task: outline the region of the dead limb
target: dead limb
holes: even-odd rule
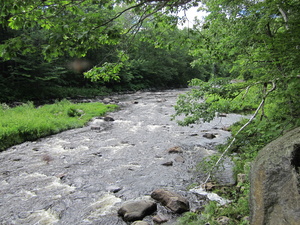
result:
[[[259,110],[263,107],[266,99],[269,94],[276,89],[276,85],[275,81],[272,81],[272,87],[270,90],[266,91],[263,97],[261,102],[257,108],[255,112],[249,120],[249,121],[242,126],[235,135],[231,142],[230,143],[221,155],[217,161],[214,166],[215,167],[219,164],[225,155],[229,150],[233,144],[236,140],[236,136],[242,131],[255,119],[258,114]],[[207,183],[211,176],[211,171],[208,175],[208,176],[204,182],[204,184]]]

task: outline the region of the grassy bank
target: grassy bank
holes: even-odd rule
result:
[[[74,128],[81,127],[94,117],[103,115],[107,112],[116,108],[116,106],[110,105],[105,105],[101,103],[88,103],[74,104],[66,100],[62,100],[54,104],[41,106],[37,108],[31,103],[24,104],[15,108],[11,108],[4,104],[0,105],[0,151],[2,151],[9,147],[26,141],[30,141],[69,129]]]

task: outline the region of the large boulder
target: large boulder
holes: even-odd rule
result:
[[[124,221],[134,221],[143,219],[146,216],[151,214],[157,210],[157,206],[155,202],[148,200],[141,200],[137,201],[132,201],[124,203],[124,204],[118,211],[118,215],[123,217]]]
[[[189,203],[185,198],[178,194],[167,190],[162,189],[158,189],[154,191],[153,191],[151,195],[151,197],[159,202],[164,206],[165,206],[172,211],[176,213],[182,213],[190,210]]]
[[[300,127],[287,133],[269,144],[261,150],[252,165],[250,177],[251,184],[250,203],[251,212],[250,219],[252,225],[284,225],[282,224],[296,225],[300,225],[300,190],[299,186],[300,180],[299,172],[300,168]]]

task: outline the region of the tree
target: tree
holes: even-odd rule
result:
[[[198,56],[198,60],[193,63],[204,64],[214,63],[218,65],[227,64],[227,68],[233,78],[237,78],[248,80],[248,83],[244,83],[240,88],[241,92],[245,87],[260,86],[261,92],[266,93],[267,89],[275,84],[277,89],[273,95],[278,95],[282,100],[281,104],[290,105],[289,109],[283,111],[289,115],[294,115],[300,109],[294,104],[289,104],[297,102],[299,78],[298,78],[300,66],[299,62],[300,56],[299,48],[300,38],[299,16],[300,10],[298,1],[241,1],[235,2],[223,0],[221,1],[205,1],[207,8],[210,13],[203,24],[196,27],[199,34],[198,45],[193,51],[193,56]],[[235,93],[232,98],[236,97],[238,93],[235,85],[228,85],[221,92],[221,88],[205,89],[222,97],[228,98],[228,93]],[[198,120],[193,115],[194,119],[190,122]],[[207,110],[211,105],[202,109]],[[228,90],[234,86],[233,91]],[[217,108],[211,112],[215,113]]]
[[[37,51],[41,51],[46,60],[52,60],[67,54],[72,57],[84,57],[89,50],[100,48],[104,45],[117,45],[127,34],[131,35],[139,31],[144,20],[156,17],[156,18],[165,17],[164,13],[173,12],[182,5],[184,6],[186,2],[176,1],[130,1],[90,0],[51,0],[37,1],[27,0],[23,1],[19,0],[16,1],[8,0],[1,2],[0,24],[4,27],[8,27],[20,31],[17,35],[1,42],[0,45],[0,56],[5,59],[10,59],[18,54],[25,54]],[[96,67],[85,75],[93,80],[102,79],[107,80],[111,78],[118,79],[113,75],[120,70],[122,63],[126,58],[121,51],[119,55],[120,59],[116,63],[106,62],[101,64],[102,68]],[[117,20],[130,11],[133,11],[136,16],[132,24],[125,26]],[[42,30],[47,30],[47,35],[42,43],[38,43],[32,39],[32,33]]]
[[[297,86],[299,70],[299,19],[300,7],[298,1],[293,0],[281,1],[268,1],[240,0],[236,1],[222,0],[215,1],[209,0],[202,0],[209,13],[203,25],[199,25],[193,32],[198,36],[197,42],[193,42],[194,49],[192,55],[199,58],[193,64],[207,67],[211,66],[213,76],[230,76],[239,77],[248,80],[247,86],[260,85],[263,93],[271,86],[274,82],[277,88],[276,93],[286,96],[284,102],[296,102],[295,94],[289,87]],[[99,48],[104,45],[120,46],[123,41],[148,28],[143,25],[143,21],[154,21],[157,29],[163,23],[173,27],[177,22],[176,12],[180,9],[196,5],[197,1],[182,0],[128,1],[66,0],[26,1],[2,1],[1,25],[22,31],[18,35],[2,42],[0,48],[1,55],[5,58],[10,58],[17,54],[25,54],[41,48],[46,59],[50,60],[67,53],[71,56],[85,56],[89,50]],[[112,78],[119,79],[115,74],[119,73],[128,57],[121,48],[115,62],[105,62],[99,67],[85,74],[93,80],[101,79],[108,80]],[[48,30],[48,35],[42,43],[35,43],[32,39],[30,33],[39,30]],[[126,26],[118,20],[131,10],[135,17]],[[158,46],[165,36],[161,35],[155,38]],[[298,108],[293,106],[291,114],[295,114]],[[143,37],[149,39],[145,31]],[[225,89],[229,90],[230,86]]]
[[[223,156],[230,151],[245,153],[242,157],[254,158],[258,150],[272,140],[291,128],[299,126],[300,122],[299,114],[300,110],[299,104],[300,82],[299,70],[300,18],[300,2],[291,0],[287,1],[254,1],[250,0],[230,1],[226,0],[212,1],[205,1],[207,9],[210,13],[204,22],[196,27],[196,31],[199,35],[197,45],[192,54],[199,57],[193,64],[209,64],[224,65],[230,75],[229,79],[221,79],[213,74],[209,82],[205,82],[195,79],[190,84],[198,87],[179,97],[174,118],[179,115],[185,115],[184,119],[178,123],[184,125],[211,120],[218,113],[226,113],[243,109],[247,109],[254,113],[250,120],[241,124],[239,129],[234,132],[235,136],[232,141],[217,161],[215,165],[219,163]],[[238,78],[243,82],[237,82]],[[237,139],[237,143],[233,143]]]

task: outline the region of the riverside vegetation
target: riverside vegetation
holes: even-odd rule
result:
[[[0,151],[4,150],[9,147],[26,141],[30,141],[53,134],[58,133],[64,130],[68,129],[81,127],[94,117],[103,115],[108,111],[115,109],[116,105],[105,105],[99,102],[74,104],[66,100],[58,101],[54,104],[45,105],[36,108],[32,102],[27,103],[17,107],[11,108],[5,104],[0,105]]]
[[[249,178],[250,164],[256,156],[259,150],[271,141],[279,137],[284,133],[300,125],[300,120],[296,114],[298,105],[288,113],[287,108],[283,108],[279,112],[277,106],[284,104],[285,100],[280,97],[276,97],[273,92],[273,98],[265,99],[263,109],[258,113],[253,121],[247,125],[246,129],[239,133],[239,131],[250,119],[245,119],[232,125],[229,129],[232,133],[233,137],[228,140],[226,144],[217,146],[218,154],[206,158],[199,163],[198,168],[199,172],[211,175],[210,181],[216,181],[214,177],[221,166],[216,164],[234,137],[235,141],[227,153],[227,156],[231,157],[235,164],[234,171],[236,179],[238,183],[230,187],[216,185],[212,191],[227,199],[232,202],[224,206],[219,205],[215,202],[209,202],[201,212],[188,212],[179,220],[178,224],[204,225],[208,223],[212,225],[216,225],[220,224],[220,219],[224,216],[228,218],[227,224],[237,225],[236,224],[244,225],[249,224],[249,203],[250,183]],[[196,88],[179,98],[176,106],[176,112],[173,119],[182,114],[186,117],[177,123],[181,125],[187,125],[195,123],[198,121],[210,121],[216,112],[236,112],[248,114],[254,114],[260,104],[265,92],[264,88],[259,88],[255,85],[249,89],[245,88],[248,82],[236,83],[232,83],[217,79],[213,79],[209,82],[204,82],[200,80],[193,80],[190,84]],[[290,93],[290,100],[297,101],[297,95],[299,86],[296,89],[294,86]],[[222,81],[222,87],[226,88],[227,92],[221,91],[219,87]],[[238,174],[245,175],[243,179],[238,180]],[[199,96],[202,96],[203,100],[199,102]]]

